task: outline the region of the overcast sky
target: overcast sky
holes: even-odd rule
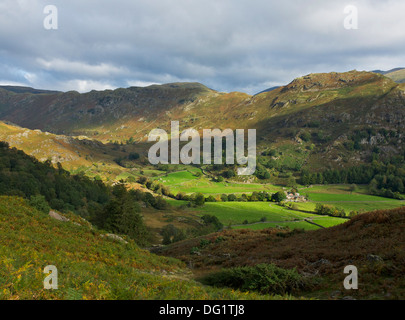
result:
[[[364,0],[360,1],[312,0],[113,0],[0,0],[0,84],[13,84],[45,89],[88,91],[174,82],[193,81],[202,83],[213,89],[226,92],[241,91],[253,94],[272,86],[287,84],[296,77],[315,72],[387,69],[405,66],[405,0]],[[58,10],[58,30],[48,30],[43,26],[45,5],[55,5]],[[358,8],[358,30],[348,30],[344,28],[344,20],[348,15],[343,11],[348,4]]]

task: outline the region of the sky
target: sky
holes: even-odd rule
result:
[[[357,1],[321,0],[137,0],[0,0],[0,84],[29,86],[34,88],[66,91],[75,90],[80,92],[176,82],[199,82],[213,89],[223,92],[239,91],[254,94],[270,87],[287,84],[297,77],[311,73],[326,72],[343,72],[353,70],[387,70],[397,67],[405,67],[405,0],[361,0]],[[58,11],[43,11],[47,5],[53,5]],[[50,20],[50,14],[58,18]]]

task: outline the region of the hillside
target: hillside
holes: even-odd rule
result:
[[[405,69],[400,69],[386,74],[386,76],[392,79],[393,80],[398,83],[405,83]]]
[[[118,176],[125,174],[128,170],[117,163],[117,159],[127,159],[131,153],[142,153],[144,149],[142,146],[130,145],[121,146],[115,143],[101,143],[100,141],[84,136],[76,136],[58,135],[42,131],[38,129],[34,130],[23,128],[13,124],[0,121],[0,141],[5,141],[11,146],[23,151],[42,162],[49,160],[55,167],[59,162],[66,169],[72,172],[84,172],[91,177],[97,177],[105,181],[114,181],[119,180]]]
[[[75,137],[52,134],[48,132],[43,132],[39,129],[35,130],[31,130],[0,121],[0,140],[8,142],[10,146],[15,147],[31,155],[36,157],[39,161],[43,162],[49,159],[54,165],[58,162],[67,164],[71,168],[76,168],[82,166],[90,166],[95,162],[100,161],[101,155],[108,148],[101,143],[95,140],[86,139],[85,137]],[[104,161],[109,160],[103,155]]]
[[[0,86],[0,89],[2,89],[10,91],[16,93],[22,93],[41,94],[53,94],[60,93],[60,91],[45,90],[30,88],[32,87],[14,86]]]
[[[150,130],[159,127],[169,131],[171,120],[179,120],[181,129],[191,127],[201,130],[205,128],[256,128],[258,132],[258,152],[276,148],[283,151],[278,160],[282,163],[293,158],[296,162],[290,165],[297,167],[325,168],[325,163],[330,167],[342,167],[368,162],[377,146],[381,152],[381,157],[391,157],[402,153],[402,140],[405,117],[405,95],[403,86],[380,74],[368,72],[351,71],[344,73],[312,74],[295,79],[288,85],[253,96],[238,92],[220,93],[196,83],[181,83],[141,88],[136,87],[81,94],[74,92],[43,94],[16,93],[0,89],[0,118],[30,129],[39,129],[57,134],[74,135],[84,135],[102,141],[126,141],[132,137],[136,142],[145,141]],[[353,143],[361,144],[354,149],[346,146]]]
[[[376,70],[372,72],[378,73],[390,78],[394,81],[398,83],[404,83],[405,81],[405,68],[397,68],[386,71]]]
[[[121,133],[127,131],[131,135],[135,135],[137,124],[148,127],[153,123],[156,117],[164,117],[165,113],[175,106],[188,104],[203,96],[217,95],[215,92],[200,84],[188,83],[174,83],[160,86],[154,85],[145,88],[133,87],[125,89],[107,90],[99,92],[93,91],[83,94],[73,91],[64,93],[44,94],[17,93],[6,90],[0,88],[0,118],[30,129],[39,129],[59,134],[69,134],[108,137],[114,140],[120,140],[125,136]]]
[[[176,243],[161,252],[162,255],[178,258],[194,266],[194,272],[197,277],[219,271],[220,269],[241,266],[252,266],[262,263],[271,263],[284,268],[296,268],[302,274],[314,280],[314,287],[304,295],[329,299],[332,292],[339,291],[338,298],[348,295],[363,299],[403,299],[405,295],[405,284],[403,275],[405,271],[405,207],[391,210],[383,210],[362,214],[343,224],[326,229],[302,232],[297,231],[287,232],[275,229],[268,229],[260,231],[246,230],[228,230],[200,238]],[[359,291],[347,293],[343,287],[343,268],[349,264],[357,266],[359,273]]]
[[[67,215],[68,221],[58,221],[32,208],[21,198],[0,196],[0,275],[0,299],[23,300],[61,299],[66,300],[88,299],[92,300],[199,299],[269,299],[282,297],[261,296],[253,293],[248,294],[229,290],[215,289],[201,285],[190,279],[190,275],[184,264],[175,259],[157,256],[139,248],[133,241],[127,238],[123,241],[109,236],[92,228],[87,222],[74,215]],[[58,269],[58,290],[44,290],[43,283],[45,276],[43,270],[47,265],[55,265]]]

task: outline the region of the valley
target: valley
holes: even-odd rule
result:
[[[287,85],[252,96],[241,92],[221,93],[198,83],[174,83],[85,93],[49,91],[18,87],[0,87],[0,130],[1,152],[0,171],[1,273],[10,275],[0,281],[0,299],[281,299],[300,298],[341,299],[344,293],[331,298],[330,291],[341,291],[341,268],[350,261],[359,265],[369,283],[356,294],[356,298],[388,299],[405,297],[403,280],[398,281],[403,270],[405,185],[404,133],[405,123],[405,88],[398,69],[389,73],[352,71],[343,73],[310,74],[296,79]],[[192,128],[201,133],[203,129],[257,129],[257,168],[253,176],[237,175],[238,164],[150,164],[147,152],[153,144],[147,141],[148,133],[155,127],[170,131],[171,121],[179,121],[181,129]],[[204,277],[213,276],[223,268],[254,267],[263,263],[286,269],[296,268],[300,280],[291,288],[275,292],[258,289],[248,293],[243,292],[247,288],[219,288]],[[49,293],[39,287],[41,260],[64,267],[69,277],[60,292]],[[55,210],[78,224],[54,222],[45,212]],[[125,237],[126,244],[105,239],[106,232]],[[57,237],[48,245],[49,228],[56,230]],[[369,255],[383,257],[377,264],[370,262]],[[371,285],[374,273],[382,277]],[[50,247],[59,247],[63,252],[59,254]]]

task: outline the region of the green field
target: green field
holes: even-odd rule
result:
[[[358,186],[355,191],[350,191],[350,185],[317,185],[306,188],[299,188],[299,192],[309,198],[309,202],[299,203],[294,203],[294,211],[271,202],[208,202],[201,208],[194,209],[197,215],[209,214],[214,215],[226,226],[231,226],[237,229],[245,228],[254,229],[261,229],[273,227],[279,227],[302,228],[308,230],[318,229],[318,227],[303,220],[308,219],[321,226],[329,227],[344,223],[347,219],[324,216],[313,214],[317,203],[325,204],[344,209],[347,216],[351,211],[364,212],[383,209],[390,209],[404,206],[405,202],[399,200],[380,197],[366,194],[367,190],[365,186]],[[169,187],[172,193],[182,192],[188,194],[201,192],[205,195],[230,194],[240,194],[244,193],[249,194],[255,191],[266,191],[270,193],[283,190],[282,187],[269,184],[245,184],[211,181],[204,175],[198,177],[194,174],[200,170],[192,167],[191,170],[175,172],[154,179]],[[188,202],[170,200],[171,205],[180,206]]]
[[[309,219],[318,224],[325,227],[333,226],[347,221],[346,219],[323,216],[291,210],[277,205],[271,202],[216,202],[214,203],[206,203],[203,208],[198,209],[201,215],[206,214],[214,215],[226,226],[230,225],[234,228],[238,228],[261,229],[280,226],[284,227],[288,226],[292,229],[297,228],[301,228],[309,230],[320,228],[303,220]],[[261,223],[262,218],[265,218],[265,222]],[[244,224],[247,220],[248,224]]]
[[[202,193],[208,195],[224,194],[236,193],[234,194],[250,193],[257,191],[277,192],[281,188],[268,184],[253,184],[230,182],[215,182],[204,176],[198,177],[192,174],[200,170],[194,167],[193,170],[182,171],[171,173],[167,175],[154,178],[154,180],[169,187],[172,193],[175,194],[182,192],[187,194],[196,193]]]
[[[399,200],[391,199],[365,194],[365,187],[360,187],[354,192],[349,191],[349,185],[326,185],[300,189],[301,194],[308,195],[310,201],[303,203],[294,203],[294,211],[271,202],[209,202],[200,208],[194,209],[198,215],[208,214],[216,216],[226,226],[231,226],[237,229],[245,228],[254,229],[262,229],[272,227],[279,227],[302,228],[308,230],[318,229],[318,227],[303,220],[308,219],[321,226],[329,227],[344,223],[347,219],[318,215],[310,213],[315,211],[316,204],[321,203],[344,209],[347,215],[352,211],[364,212],[382,209],[390,209],[404,206],[405,202]],[[232,184],[209,182],[205,177],[197,178],[189,171],[183,171],[170,174],[166,177],[162,178],[161,182],[172,189],[179,185],[179,190],[189,193],[196,192],[201,192],[205,194],[244,192],[248,194],[253,191],[268,190],[272,192],[283,189],[272,185],[259,185],[260,189],[254,184],[248,185]],[[172,205],[180,206],[188,202],[169,200]]]
[[[244,226],[240,225],[234,226],[231,228],[236,229],[243,229],[260,230],[268,228],[287,227],[291,229],[317,230],[321,228],[306,222],[298,221],[296,222],[291,222],[269,223],[261,223]]]
[[[351,211],[364,211],[364,212],[376,210],[389,209],[397,208],[405,205],[404,201],[393,199],[370,195],[366,194],[366,188],[361,186],[354,192],[350,192],[347,185],[326,185],[322,186],[316,186],[308,188],[303,188],[299,191],[304,195],[308,195],[310,202],[304,203],[297,203],[298,210],[313,211],[315,210],[316,203],[321,203],[344,209],[348,213]]]

